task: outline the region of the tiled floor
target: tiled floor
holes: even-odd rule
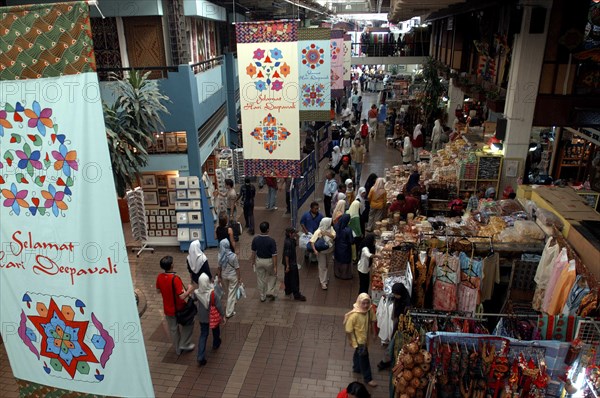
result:
[[[282,273],[279,296],[276,301],[261,303],[256,292],[256,278],[249,263],[251,235],[244,233],[238,245],[242,271],[241,277],[247,289],[248,298],[240,300],[236,307],[237,314],[222,327],[223,344],[218,351],[208,350],[208,364],[200,369],[197,365],[194,352],[175,356],[163,318],[161,296],[155,292],[155,279],[160,270],[158,262],[163,255],[169,254],[175,257],[177,272],[185,274],[185,255],[174,248],[158,248],[154,254],[146,252],[137,260],[134,254],[130,259],[135,286],[145,294],[149,306],[141,319],[148,358],[156,395],[164,397],[333,397],[351,381],[361,379],[351,372],[352,349],[347,343],[342,324],[343,314],[351,308],[358,292],[358,278],[348,281],[338,280],[332,277],[329,290],[323,291],[319,287],[316,264],[300,269],[302,293],[308,298],[304,304],[284,297]],[[257,223],[267,219],[271,224],[271,234],[282,248],[284,231],[291,219],[285,213],[284,193],[280,191],[277,211],[266,211],[262,205],[266,197],[266,187],[257,193],[255,216]],[[371,145],[371,150],[363,169],[363,181],[370,172],[382,174],[383,169],[397,163],[400,155],[396,150],[386,148],[382,136]],[[370,356],[374,377],[380,386],[370,389],[374,397],[388,397],[387,385],[389,373],[377,371],[376,364],[383,357],[384,348],[376,341],[372,344]],[[0,396],[7,398],[18,396],[17,385],[12,375],[4,346],[0,348]],[[217,249],[208,249],[207,253],[212,269],[216,266]],[[365,94],[365,111],[375,99],[375,94]],[[321,198],[322,184],[318,184],[314,198]],[[324,171],[326,166],[322,163],[320,176]],[[196,339],[199,333],[198,327],[195,331]]]

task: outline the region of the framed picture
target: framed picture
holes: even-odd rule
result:
[[[190,239],[189,228],[179,228],[177,233],[177,237],[178,241],[189,241]]]
[[[176,188],[181,189],[187,189],[188,187],[188,178],[186,177],[177,177],[176,182]]]
[[[159,188],[158,191],[159,195],[166,195],[168,194],[168,190],[165,188]]]
[[[177,229],[173,229],[170,231],[170,235],[173,236],[177,236]]]
[[[199,200],[192,200],[191,203],[191,209],[194,210],[201,210],[201,201]]]
[[[164,229],[164,225],[161,223],[159,224],[157,224],[157,230],[162,230]]]
[[[157,138],[156,145],[156,151],[162,153],[166,152],[165,143],[164,137],[160,136],[162,137]]]
[[[187,138],[185,133],[177,133],[176,137],[177,139],[177,145],[180,147],[187,147]]]
[[[197,224],[202,222],[202,216],[201,212],[189,212],[188,214],[187,212],[188,222],[189,223]]]
[[[176,184],[177,176],[175,175],[168,175],[167,178],[167,185],[169,189],[174,189],[176,188]]]
[[[188,188],[198,188],[200,187],[199,182],[199,177],[195,176],[192,176],[188,178]]]
[[[163,216],[167,215],[167,210],[165,209],[160,209],[159,211],[159,215]]]
[[[163,216],[156,216],[156,222],[158,223],[162,223],[163,221]]]
[[[181,189],[176,191],[176,195],[177,199],[187,199],[187,190],[181,190]]]
[[[177,222],[177,218],[176,215],[172,215],[171,217],[170,215],[171,221],[171,223],[175,223]]]
[[[150,237],[154,237],[155,235],[155,231],[151,230],[149,231],[148,232],[148,236]]]
[[[215,167],[214,160],[212,159],[208,159],[205,164],[206,164],[206,172],[211,175],[214,175],[215,173]]]
[[[188,189],[187,192],[187,197],[190,199],[200,199],[200,190],[198,189]]]
[[[156,217],[158,216],[150,216],[149,218],[149,222],[151,223],[155,223],[156,221]]]
[[[170,216],[175,216],[176,212],[174,211],[176,210],[170,209],[169,208],[168,213]]]
[[[166,194],[162,195],[159,195],[159,205],[162,207],[168,207],[169,205],[169,196]]]
[[[168,192],[169,200],[169,205],[174,207],[177,199],[176,193],[178,192],[173,190]]]
[[[190,210],[191,208],[191,201],[184,201],[180,200],[176,202],[176,209],[179,210]]]
[[[150,211],[150,215],[156,215],[154,216],[158,215],[158,209],[151,209]]]
[[[165,225],[164,223],[164,229],[168,230],[171,229],[171,225],[170,223],[166,223]]]
[[[177,214],[177,224],[187,224],[188,222],[188,213],[186,212],[180,212],[178,213]]]
[[[505,176],[514,178],[518,176],[520,163],[519,159],[505,159]]]
[[[150,223],[149,225],[149,229],[151,230],[155,230],[156,228],[156,224],[154,223]]]
[[[190,229],[190,240],[200,240],[202,237],[201,230],[199,229]]]
[[[149,215],[150,214],[150,210],[149,209],[145,209],[145,215]]]
[[[155,175],[148,174],[144,174],[143,176],[142,174],[142,179],[141,184],[142,188],[157,188],[157,184],[156,177]]]
[[[157,175],[156,178],[157,185],[160,189],[162,187],[166,188],[167,186],[167,176],[165,175]]]
[[[174,135],[170,134],[166,136],[166,150],[169,152],[176,151],[177,149],[177,143],[176,138]]]
[[[156,236],[158,237],[162,237],[162,232],[161,230],[157,230],[156,232]]]
[[[158,193],[155,191],[144,191],[143,193],[145,206],[146,205],[157,205],[159,204],[158,199]]]

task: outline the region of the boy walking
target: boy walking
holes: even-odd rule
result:
[[[284,273],[285,295],[293,295],[294,300],[301,301],[306,301],[306,297],[300,293],[299,273],[296,255],[296,249],[297,243],[295,238],[296,230],[290,226],[285,232],[283,259]]]

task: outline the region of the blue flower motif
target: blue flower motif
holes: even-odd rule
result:
[[[264,81],[260,80],[256,82],[255,83],[255,87],[257,90],[262,92],[262,91],[266,90],[266,85]]]
[[[283,58],[281,50],[277,49],[279,48],[275,48],[271,50],[270,51],[272,60],[273,59],[278,60],[282,58]]]

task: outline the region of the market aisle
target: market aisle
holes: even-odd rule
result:
[[[303,304],[284,297],[282,282],[277,301],[261,303],[256,292],[256,278],[249,263],[251,236],[244,232],[237,246],[242,269],[241,278],[247,288],[248,298],[241,300],[236,307],[237,314],[222,328],[223,346],[217,351],[208,350],[206,367],[198,368],[195,359],[195,352],[176,356],[170,342],[162,314],[162,300],[155,288],[156,277],[160,270],[158,263],[163,255],[172,255],[175,259],[175,269],[182,275],[186,275],[185,262],[186,253],[181,253],[175,248],[157,248],[154,254],[145,253],[137,260],[134,253],[130,258],[135,287],[143,292],[148,302],[146,311],[141,318],[144,338],[156,395],[162,397],[333,397],[350,382],[356,380],[361,381],[351,370],[352,349],[348,346],[342,324],[343,316],[352,306],[357,296],[358,278],[348,281],[336,280],[332,274],[329,290],[324,291],[319,287],[316,265],[305,267],[300,271],[302,292],[308,299]],[[257,224],[265,220],[271,223],[270,235],[276,239],[279,250],[283,245],[283,233],[291,219],[285,213],[285,195],[282,189],[278,193],[278,211],[265,211],[266,187],[257,193],[255,216]],[[382,176],[384,168],[397,164],[399,152],[385,146],[385,141],[381,136],[373,145],[363,169],[363,181],[372,171]],[[370,357],[374,378],[380,387],[370,389],[374,398],[388,396],[389,373],[377,371],[376,365],[383,356],[384,350],[377,341],[371,345]],[[12,376],[5,349],[1,344],[0,355],[0,395],[7,398],[18,397],[17,384]],[[217,249],[208,249],[207,254],[213,273],[216,267]],[[366,109],[378,96],[368,92],[363,98]],[[322,187],[319,183],[315,197],[321,197]],[[280,270],[278,277],[281,282],[284,276]],[[199,334],[199,328],[195,329],[195,339]],[[309,206],[307,202],[299,214]],[[326,168],[322,163],[321,172]]]

